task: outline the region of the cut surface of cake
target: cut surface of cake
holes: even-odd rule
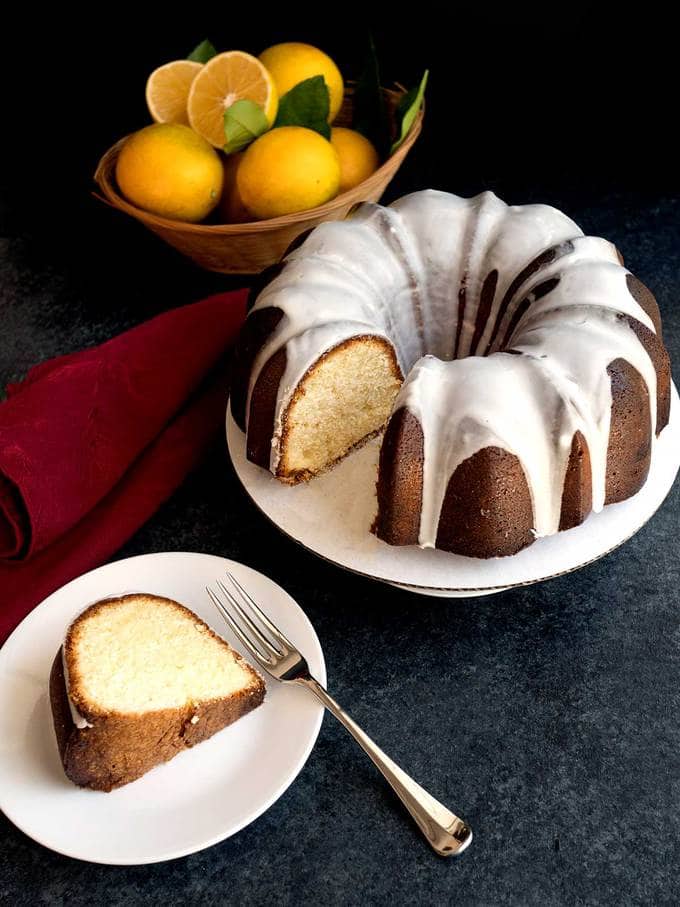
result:
[[[139,593],[103,600],[88,607],[71,625],[54,661],[50,679],[50,699],[59,752],[67,776],[77,785],[107,791],[136,779],[156,765],[206,739],[261,704],[266,693],[262,678],[244,659],[190,610],[170,599]]]
[[[428,189],[408,195],[387,207],[365,203],[346,221],[321,224],[286,254],[282,263],[263,275],[252,294],[253,304],[238,345],[231,396],[231,415],[246,433],[247,458],[289,484],[310,479],[385,427],[377,484],[376,534],[389,544],[431,547],[482,558],[514,554],[534,541],[580,524],[592,512],[637,493],[647,479],[655,439],[669,420],[671,367],[662,340],[660,312],[652,293],[628,271],[612,242],[585,235],[569,217],[548,205],[508,206],[489,191],[469,199]]]

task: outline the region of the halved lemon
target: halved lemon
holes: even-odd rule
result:
[[[225,145],[224,120],[224,111],[238,100],[250,100],[262,107],[269,124],[273,124],[278,108],[278,96],[273,79],[261,62],[250,54],[239,51],[228,51],[215,56],[205,64],[192,83],[188,99],[188,116],[191,127],[215,147],[221,148]]]
[[[188,60],[176,60],[161,66],[152,72],[147,81],[146,88],[146,102],[153,120],[158,123],[176,123],[189,125],[187,109],[187,100],[192,83],[203,67],[200,63]]]

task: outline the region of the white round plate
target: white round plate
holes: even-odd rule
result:
[[[332,469],[309,482],[292,487],[280,483],[269,473],[246,460],[244,435],[232,419],[230,408],[227,417],[227,441],[234,468],[252,500],[282,531],[313,552],[346,569],[423,594],[447,597],[466,597],[495,593],[511,587],[531,584],[573,571],[599,558],[621,545],[646,523],[666,498],[680,466],[680,400],[673,384],[670,422],[654,445],[650,475],[642,490],[625,502],[607,506],[598,514],[591,514],[581,526],[539,540],[514,556],[484,560],[455,555],[439,550],[389,546],[369,532],[377,510],[375,491],[380,438],[375,438]]]
[[[106,794],[77,788],[65,776],[59,759],[48,697],[48,680],[52,662],[69,624],[89,603],[112,595],[139,590],[173,598],[190,608],[245,655],[209,600],[204,588],[230,570],[307,657],[312,672],[325,684],[325,666],[322,650],[314,629],[296,602],[272,580],[245,566],[217,556],[189,553],[161,553],[140,556],[108,564],[76,579],[48,597],[26,617],[0,650],[0,809],[28,836],[59,853],[90,862],[113,864],[145,864],[188,855],[229,837],[257,818],[283,794],[304,765],[318,736],[324,709],[303,689],[280,684],[266,677],[267,691],[264,704],[231,726],[132,783]]]

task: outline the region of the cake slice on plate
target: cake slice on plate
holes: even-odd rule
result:
[[[71,625],[51,669],[50,696],[58,747],[66,774],[77,785],[107,792],[138,778],[148,770],[215,734],[262,703],[266,691],[261,677],[243,658],[191,611],[174,601],[148,594],[130,594],[93,603]]]

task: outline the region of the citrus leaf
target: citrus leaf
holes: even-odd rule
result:
[[[328,123],[329,107],[329,92],[323,76],[317,75],[302,81],[296,85],[281,97],[277,116],[274,127],[289,126],[302,126],[318,132],[326,138],[330,139],[330,127]]]
[[[206,39],[197,45],[187,58],[188,60],[204,64],[209,60],[216,55],[217,51],[211,42]]]
[[[269,124],[263,109],[252,101],[246,99],[242,99],[237,101],[225,110],[224,116],[225,142],[224,151],[229,154],[240,150],[269,129]]]
[[[392,145],[390,151],[391,154],[395,152],[405,139],[413,123],[422,104],[429,73],[428,69],[424,73],[419,85],[411,89],[404,95],[400,101],[396,112],[397,122],[400,122],[399,133],[396,140]]]
[[[354,93],[353,116],[352,127],[371,141],[382,158],[387,156],[391,141],[390,123],[381,86],[378,60],[372,36],[369,32],[366,57],[362,71],[357,81]]]

